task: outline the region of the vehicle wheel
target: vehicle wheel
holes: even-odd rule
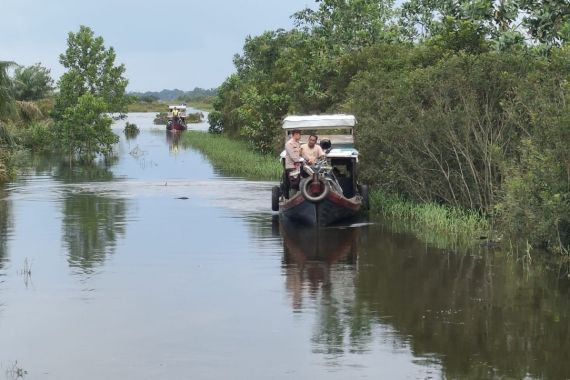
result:
[[[279,200],[281,193],[279,186],[273,186],[272,189],[272,198],[271,202],[272,210],[274,211],[278,211],[279,209]]]
[[[369,210],[370,206],[369,201],[369,190],[367,185],[359,185],[358,187],[360,195],[362,198],[362,204],[365,210]]]
[[[307,200],[311,202],[316,203],[321,201],[327,197],[330,191],[330,185],[326,181],[319,179],[319,181],[323,190],[320,194],[314,196],[309,189],[309,185],[313,182],[313,178],[306,178],[301,181],[300,186],[300,190],[302,194]]]

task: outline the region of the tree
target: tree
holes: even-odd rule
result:
[[[348,50],[356,50],[393,37],[390,33],[391,29],[389,24],[393,14],[393,0],[316,0],[319,5],[317,11],[307,8],[293,15],[297,25],[306,31],[310,31],[317,36],[329,41],[329,45]]]
[[[37,63],[37,64],[28,67],[18,66],[15,71],[14,78],[14,96],[16,100],[25,101],[37,100],[46,97],[53,89],[53,84],[54,82],[50,75],[50,70]]]
[[[88,93],[101,98],[105,104],[103,112],[118,113],[124,113],[129,102],[124,92],[129,81],[124,77],[125,69],[123,64],[116,66],[115,61],[116,55],[113,48],[105,49],[103,37],[95,37],[94,33],[89,27],[81,26],[78,33],[69,32],[67,43],[68,47],[65,53],[60,55],[60,62],[68,71],[61,76],[59,83],[60,92],[57,98],[53,115],[56,120],[61,120],[65,112],[66,108],[75,106],[79,98]]]
[[[8,69],[15,64],[14,62],[0,61],[0,120],[8,117],[14,114],[15,110],[14,100],[13,93],[13,84],[11,79],[8,74]]]
[[[55,126],[55,132],[56,140],[62,151],[69,156],[70,162],[77,159],[84,162],[91,162],[98,154],[102,154],[107,157],[111,155],[113,144],[118,143],[118,136],[113,133],[111,129],[112,119],[108,116],[104,114],[108,106],[102,97],[97,97],[89,93],[79,96],[76,105],[72,106],[66,108],[60,120]]]

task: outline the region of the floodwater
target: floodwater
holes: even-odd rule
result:
[[[152,124],[153,114],[131,114],[128,118],[143,130],[134,140],[120,139],[118,159],[109,166],[72,170],[53,159],[36,159],[18,180],[0,189],[0,379],[391,379],[492,379],[570,379],[570,297],[567,265],[543,263],[527,255],[510,255],[482,248],[463,253],[434,249],[404,233],[396,233],[382,223],[373,221],[316,230],[281,222],[270,210],[270,183],[223,177],[199,152],[177,145],[177,137]],[[125,121],[116,124],[118,134]]]

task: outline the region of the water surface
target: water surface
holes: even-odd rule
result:
[[[223,177],[200,153],[177,144],[179,136],[152,125],[153,114],[131,114],[128,118],[143,130],[135,139],[121,138],[115,163],[88,168],[70,168],[56,159],[36,158],[19,179],[0,190],[0,377],[35,379],[305,379],[387,378],[392,379],[461,378],[532,378],[561,379],[570,377],[570,339],[568,267],[544,262],[477,248],[469,252],[448,252],[432,248],[406,234],[393,232],[379,221],[314,230],[283,222],[270,209],[270,183]],[[124,121],[115,125],[120,134]],[[205,130],[204,123],[193,128]]]

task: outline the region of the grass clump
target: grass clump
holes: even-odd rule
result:
[[[370,193],[371,211],[393,221],[397,229],[412,231],[419,238],[440,248],[465,247],[472,245],[482,238],[486,238],[490,230],[489,221],[477,212],[431,203],[417,203],[409,201],[402,196],[389,194],[381,190],[377,190]]]
[[[135,138],[140,132],[140,130],[136,124],[134,123],[126,122],[125,127],[123,131],[127,139]]]
[[[211,134],[195,131],[185,131],[181,139],[182,144],[193,147],[205,155],[212,163],[216,168],[226,175],[235,176],[251,179],[266,180],[277,180],[281,178],[282,174],[282,167],[277,157],[269,155],[264,155],[253,151],[249,145],[245,142],[237,140],[233,140],[225,136]]]

